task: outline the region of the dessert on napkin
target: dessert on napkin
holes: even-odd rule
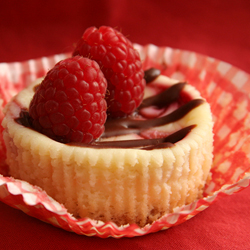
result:
[[[86,30],[77,44],[72,57],[61,61],[52,68],[43,79],[39,79],[16,95],[6,106],[4,119],[2,124],[4,128],[3,136],[7,150],[7,161],[11,177],[24,180],[45,190],[49,195],[62,204],[77,218],[88,217],[95,220],[112,221],[118,225],[137,224],[142,227],[159,219],[162,215],[172,212],[176,208],[192,202],[201,197],[206,181],[210,176],[213,154],[213,123],[209,104],[201,97],[198,91],[187,83],[177,81],[160,74],[157,69],[148,69],[144,73],[139,55],[130,41],[119,32],[109,27],[98,28],[92,27]]]

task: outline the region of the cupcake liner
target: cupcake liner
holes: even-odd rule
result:
[[[152,224],[141,228],[136,225],[127,225],[118,227],[115,223],[109,222],[105,223],[87,218],[77,219],[67,212],[66,208],[50,197],[42,190],[24,181],[18,180],[7,176],[8,167],[5,163],[5,149],[2,136],[2,126],[0,131],[0,201],[21,210],[27,214],[58,227],[81,235],[96,236],[103,238],[112,237],[118,238],[139,236],[166,229],[184,222],[199,213],[224,196],[236,193],[249,186],[250,178],[250,109],[250,96],[250,76],[246,73],[225,62],[193,52],[151,45],[143,46],[135,44],[135,48],[139,51],[145,69],[155,67],[161,70],[163,74],[181,81],[185,80],[198,89],[203,97],[210,103],[214,121],[214,159],[211,179],[207,184],[204,190],[204,197],[186,206],[175,209],[174,213],[167,214]],[[56,62],[70,56],[70,54],[62,54],[21,62],[0,64],[0,123],[3,118],[2,110],[10,98],[37,78],[45,75],[47,71],[53,67]]]

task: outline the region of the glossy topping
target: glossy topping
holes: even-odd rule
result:
[[[142,103],[136,111],[131,116],[124,118],[112,119],[108,119],[105,124],[105,131],[101,137],[96,141],[92,142],[91,144],[79,143],[68,143],[68,145],[101,148],[130,148],[151,149],[171,147],[175,143],[185,138],[196,125],[194,124],[179,129],[171,133],[166,131],[162,133],[160,137],[156,137],[151,135],[155,128],[167,125],[168,124],[173,123],[185,117],[190,112],[205,101],[202,99],[193,99],[184,90],[186,83],[177,83],[170,86],[161,86],[159,93],[156,94],[144,99]],[[27,111],[22,110],[20,116],[16,121],[25,126],[31,127],[30,124],[30,119]],[[159,70],[151,69],[144,72],[147,79],[157,82],[157,78],[159,74]],[[148,118],[147,112],[143,111],[148,108],[152,108],[153,118]],[[119,136],[128,135],[133,134],[135,138],[123,139],[119,140]],[[162,110],[159,115],[155,115],[159,110]],[[154,86],[150,88],[159,88]],[[146,81],[150,85],[149,80]],[[170,108],[174,105],[174,109]]]
[[[165,148],[174,146],[174,142],[175,143],[183,139],[192,129],[196,127],[196,125],[191,125],[179,130],[176,132],[168,136],[163,138],[145,139],[130,140],[112,141],[93,142],[90,147],[101,148],[138,148],[146,150]],[[68,145],[81,146],[90,146],[87,144],[81,144],[71,143]]]
[[[144,72],[144,78],[147,84],[148,83],[149,83],[156,79],[161,73],[162,72],[158,69],[154,68],[151,68],[145,71]]]

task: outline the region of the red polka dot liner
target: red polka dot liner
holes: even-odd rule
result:
[[[214,157],[211,180],[207,184],[204,190],[204,197],[186,206],[178,208],[173,213],[167,214],[152,224],[141,228],[136,225],[127,225],[119,227],[111,222],[104,223],[87,218],[79,219],[74,218],[63,206],[50,197],[42,190],[24,181],[17,180],[11,177],[6,177],[8,168],[5,164],[5,150],[2,135],[2,126],[0,131],[0,201],[20,210],[29,215],[68,231],[74,232],[79,235],[96,236],[103,238],[112,237],[116,238],[140,236],[170,228],[186,221],[205,209],[222,197],[236,193],[249,186],[250,176],[250,75],[229,64],[216,59],[192,52],[166,47],[158,47],[153,45],[141,46],[135,43],[135,47],[139,52],[145,69],[155,67],[161,70],[163,74],[181,81],[186,81],[197,88],[205,99],[210,103],[214,121]],[[37,78],[45,75],[48,69],[52,68],[56,62],[70,56],[69,54],[58,55],[20,62],[10,63],[0,63],[0,123],[3,118],[2,110],[11,97],[24,88]]]

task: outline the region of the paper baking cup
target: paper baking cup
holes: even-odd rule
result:
[[[159,68],[163,74],[181,81],[185,80],[196,87],[204,98],[210,103],[214,121],[214,160],[212,172],[212,178],[207,185],[204,192],[204,198],[177,209],[173,213],[167,214],[152,224],[141,228],[136,225],[129,225],[118,227],[115,223],[109,222],[105,223],[87,218],[76,219],[60,204],[50,197],[41,189],[31,185],[27,182],[4,176],[8,167],[4,164],[5,150],[2,137],[2,128],[0,128],[0,168],[2,175],[0,175],[0,200],[13,207],[21,210],[27,214],[61,228],[81,235],[96,236],[103,238],[110,237],[118,238],[139,236],[166,229],[184,222],[205,209],[217,200],[224,196],[233,194],[249,186],[250,176],[250,96],[250,75],[222,61],[192,52],[164,47],[157,47],[153,45],[141,46],[135,43],[135,48],[139,51],[145,69],[152,67]],[[70,56],[70,54],[62,54],[54,56],[14,63],[0,63],[0,122],[3,117],[2,110],[10,98],[37,78],[45,75],[47,71],[53,67],[56,62]]]

